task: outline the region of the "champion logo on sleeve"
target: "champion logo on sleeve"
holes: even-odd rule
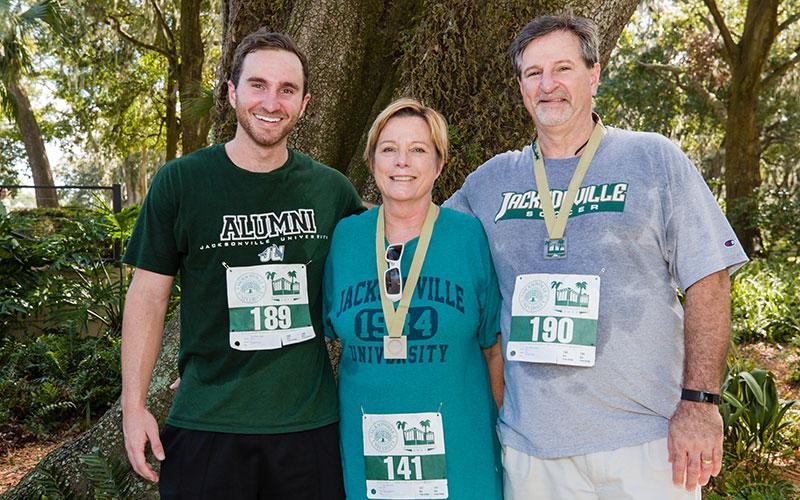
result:
[[[731,239],[728,240],[724,242],[724,244],[725,247],[731,247],[735,246],[735,240]]]

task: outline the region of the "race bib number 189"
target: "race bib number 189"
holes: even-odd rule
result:
[[[517,361],[582,366],[594,366],[599,306],[600,277],[592,275],[550,274],[529,274],[517,276],[513,295],[511,329],[506,354],[508,361]]]
[[[229,339],[231,348],[244,351],[274,349],[308,340],[316,336],[311,324],[306,275],[306,266],[301,264],[270,264],[263,265],[227,268],[226,279],[229,314]]]

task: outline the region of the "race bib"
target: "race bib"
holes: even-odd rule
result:
[[[511,329],[506,354],[508,361],[517,361],[582,366],[594,366],[595,359],[600,282],[600,276],[563,274],[530,274],[517,276],[513,295]]]
[[[443,427],[441,413],[414,413],[410,414],[363,414],[362,428],[365,464],[367,498],[374,499],[448,498],[448,491]]]
[[[306,266],[301,264],[270,264],[244,267],[231,267],[226,270],[227,293],[229,316],[229,342],[231,348],[244,351],[274,349],[312,339],[315,335],[310,316],[306,270]]]

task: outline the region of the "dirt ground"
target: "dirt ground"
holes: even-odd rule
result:
[[[58,441],[36,442],[29,436],[19,436],[10,431],[4,432],[0,428],[0,494],[14,485],[46,455],[63,444],[64,440],[74,437],[70,436]],[[791,383],[787,380],[792,368],[800,362],[800,353],[796,350],[758,343],[738,347],[740,356],[770,370],[775,374],[779,393],[782,399],[800,399],[800,382]],[[800,486],[800,450],[797,450],[793,458],[783,465],[787,478]],[[800,415],[800,403],[793,408],[795,415]],[[794,420],[800,420],[800,416]]]
[[[25,444],[18,448],[10,449],[5,450],[0,456],[0,494],[17,484],[23,476],[37,465],[39,461],[49,453],[62,445],[61,441],[57,442],[49,442],[31,443]]]
[[[791,383],[788,381],[792,368],[800,364],[800,351],[787,347],[778,347],[777,345],[760,342],[738,346],[739,355],[743,358],[753,361],[756,365],[772,371],[775,376],[778,393],[782,399],[791,399],[800,400],[800,382]]]

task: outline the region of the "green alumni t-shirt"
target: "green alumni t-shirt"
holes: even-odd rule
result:
[[[164,275],[181,274],[181,341],[179,357],[180,386],[166,422],[180,428],[233,433],[264,434],[299,431],[321,427],[338,420],[336,390],[323,338],[321,281],[332,232],[339,219],[363,209],[357,193],[344,175],[291,149],[286,164],[268,173],[253,173],[233,165],[222,145],[213,145],[166,164],[155,176],[123,260],[127,264]],[[287,334],[268,350],[261,344],[247,344],[246,338],[263,339],[291,323],[302,324],[302,334]],[[264,305],[264,301],[274,300],[274,306]],[[238,329],[258,331],[230,333]]]

